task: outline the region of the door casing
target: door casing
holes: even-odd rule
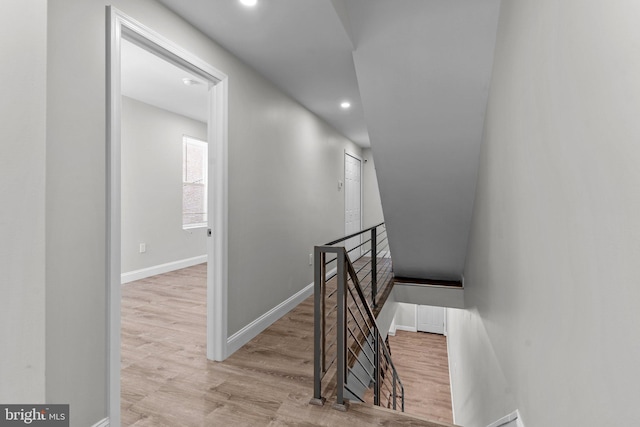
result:
[[[107,218],[106,240],[107,244],[107,266],[106,281],[108,358],[107,367],[107,404],[110,426],[120,427],[120,371],[121,261],[121,225],[120,221],[121,203],[121,79],[120,75],[121,41],[124,38],[168,61],[188,70],[209,83],[208,139],[209,145],[209,228],[213,231],[208,239],[207,296],[207,358],[214,360],[224,360],[227,356],[227,310],[228,174],[227,148],[228,142],[228,77],[216,68],[180,47],[156,32],[111,6],[106,7],[106,33],[106,77],[107,97],[106,122],[107,166],[106,170]]]

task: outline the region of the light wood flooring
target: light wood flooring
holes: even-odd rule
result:
[[[364,404],[354,404],[346,414],[332,409],[329,404],[319,407],[307,404],[312,395],[313,375],[313,305],[310,297],[222,363],[206,361],[205,330],[206,264],[197,266],[122,285],[122,348],[121,393],[122,425],[139,427],[216,426],[396,426],[436,426],[449,425],[419,417],[412,417]],[[401,347],[392,343],[393,360],[402,353]],[[402,373],[409,396],[408,375]],[[428,396],[423,389],[420,395]]]
[[[405,388],[405,412],[424,416],[430,419],[451,423],[453,423],[446,337],[441,335],[419,332],[396,331],[396,336],[389,336],[389,342],[392,353],[392,359]]]

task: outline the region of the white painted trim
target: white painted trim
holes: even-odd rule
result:
[[[120,372],[121,292],[121,159],[121,143],[120,138],[121,122],[120,118],[121,110],[121,66],[120,62],[121,54],[122,26],[118,17],[118,13],[112,6],[107,6],[106,23],[106,78],[107,106],[106,110],[107,178],[107,206],[106,231],[107,251],[106,255],[107,275],[106,280],[108,328],[107,335],[108,339],[107,346],[108,353],[107,380],[108,389],[107,397],[108,418],[115,420],[113,427],[119,427],[121,415],[120,402]]]
[[[515,411],[503,417],[487,426],[488,427],[500,427],[515,421],[518,427],[524,427],[524,425],[519,414],[519,410],[515,410]]]
[[[209,259],[207,275],[207,358],[211,360],[222,361],[228,356],[227,342],[228,334],[227,324],[228,278],[228,92],[229,82],[227,76],[220,73],[220,82],[211,88],[209,92],[210,118],[211,122],[208,127],[210,170],[214,171],[209,177],[210,190],[209,205],[209,227],[212,231],[212,235],[208,237],[208,249]]]
[[[388,335],[395,336],[396,334],[396,330],[395,315],[394,318],[392,320],[389,330]]]
[[[448,308],[447,307],[443,307],[444,311],[444,315],[443,334],[446,338],[448,335],[448,327],[447,316],[447,312]]]
[[[404,331],[413,332],[417,332],[417,328],[415,327],[408,326],[402,325],[396,325],[395,329],[397,330]]]
[[[314,283],[311,283],[297,293],[262,315],[229,337],[227,343],[227,348],[228,356],[232,354],[259,334],[276,321],[285,315],[308,297],[314,293]]]
[[[448,335],[446,340],[447,348],[448,366],[449,374],[450,394],[451,398],[452,416],[452,422],[455,426],[456,422],[456,414],[454,402],[454,391],[452,379],[452,361],[450,347],[449,343],[450,341]],[[445,320],[449,314],[449,310],[445,310]]]
[[[109,419],[108,417],[101,420],[99,421],[91,427],[109,427]]]
[[[120,134],[121,118],[121,40],[125,38],[170,62],[177,64],[209,83],[209,102],[208,133],[210,169],[216,171],[210,179],[211,188],[215,188],[215,198],[210,198],[209,228],[214,230],[213,237],[208,239],[207,310],[207,358],[222,361],[227,355],[227,291],[228,265],[227,261],[228,229],[228,161],[227,157],[228,135],[228,76],[196,56],[188,52],[148,27],[124,14],[112,6],[106,6],[106,13],[106,135],[107,155],[106,180],[107,199],[106,256],[107,272],[106,276],[108,357],[107,378],[108,387],[107,404],[112,427],[120,427],[120,380],[121,240],[121,196],[120,192],[121,170],[121,138]]]
[[[207,262],[209,256],[203,255],[185,259],[162,264],[121,274],[121,284],[124,284],[149,277],[189,267]]]

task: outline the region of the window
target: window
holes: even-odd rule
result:
[[[183,136],[183,229],[202,227],[207,227],[207,184],[208,144],[204,141],[199,140],[188,136]]]

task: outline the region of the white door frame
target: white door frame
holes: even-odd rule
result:
[[[107,192],[107,265],[106,280],[108,356],[107,369],[107,404],[111,427],[120,427],[120,383],[121,249],[121,42],[124,38],[181,67],[209,82],[208,140],[209,144],[209,179],[210,194],[209,203],[209,229],[214,230],[208,241],[207,307],[207,359],[224,360],[227,356],[227,230],[228,172],[227,155],[228,79],[226,75],[204,61],[176,45],[156,32],[112,7],[107,5],[107,49],[106,62],[107,103],[106,130],[107,158],[106,176]]]
[[[363,226],[363,187],[363,159],[359,156],[350,152],[345,149],[344,151],[343,168],[344,195],[345,207],[345,215],[344,219],[345,227],[345,235],[347,235],[346,222],[347,191],[346,190],[346,157],[349,156],[356,159],[360,161],[360,230]],[[362,236],[360,236],[360,243],[362,240]],[[360,250],[362,251],[362,247]]]

